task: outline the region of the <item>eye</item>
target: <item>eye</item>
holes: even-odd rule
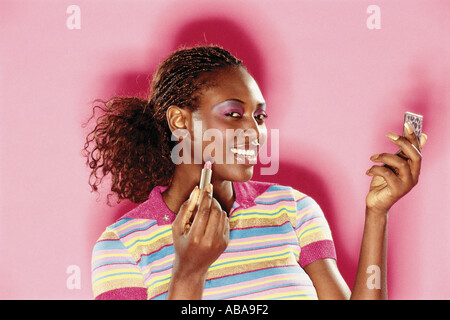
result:
[[[259,121],[263,121],[268,117],[266,113],[264,112],[262,113],[260,113],[254,116],[256,120],[257,119]]]
[[[231,112],[230,112],[224,115],[232,117],[233,118],[237,118],[241,117],[241,114],[238,112],[233,111]]]

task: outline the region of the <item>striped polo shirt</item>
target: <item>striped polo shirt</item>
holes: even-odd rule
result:
[[[303,268],[315,260],[327,258],[337,259],[329,226],[319,205],[310,197],[290,187],[264,182],[250,181],[246,182],[232,182],[236,197],[229,215],[230,228],[229,246],[210,267],[207,274],[202,299],[317,299],[317,294],[312,282]],[[158,186],[151,191],[148,200],[126,214],[113,224],[107,227],[94,246],[92,260],[92,285],[95,299],[166,299],[175,256],[171,225],[176,215],[165,205],[161,193],[168,187]]]

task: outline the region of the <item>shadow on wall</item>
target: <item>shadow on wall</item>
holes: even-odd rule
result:
[[[173,37],[173,43],[168,48],[170,49],[162,56],[166,57],[173,51],[182,47],[188,47],[202,45],[218,45],[224,48],[243,61],[244,64],[258,83],[263,93],[266,89],[264,62],[260,54],[260,50],[247,32],[232,20],[222,17],[210,17],[193,20],[184,24]],[[119,74],[111,80],[111,87],[115,88],[116,93],[144,98],[148,98],[149,94],[149,85],[160,61],[149,61],[149,68],[142,71],[135,71]]]
[[[258,83],[263,94],[271,90],[267,87],[265,62],[260,49],[250,35],[234,21],[221,17],[210,17],[190,21],[180,28],[173,38],[173,43],[169,51],[175,50],[182,46],[190,46],[212,44],[219,45],[226,49],[241,60]],[[280,169],[277,175],[269,176],[259,176],[255,173],[254,180],[274,182],[292,187],[314,198],[320,205],[325,213],[332,230],[338,256],[338,263],[342,274],[351,286],[356,270],[356,262],[349,259],[341,243],[339,231],[332,227],[337,218],[336,211],[331,201],[325,180],[316,173],[297,165],[286,163],[280,163]],[[158,62],[151,60],[149,70],[119,74],[111,80],[111,87],[115,88],[115,93],[131,96],[136,96],[147,99],[149,87],[153,74],[156,70]],[[127,212],[137,206],[129,201],[123,201],[110,210],[110,222],[98,228],[95,232],[101,232],[105,226],[115,221]],[[261,171],[255,167],[254,173]],[[167,51],[166,56],[171,53]]]
[[[185,24],[174,37],[174,43],[173,48],[174,50],[182,46],[190,46],[215,44],[221,46],[243,61],[243,63],[257,82],[262,92],[266,92],[266,77],[265,66],[263,58],[260,54],[261,50],[257,45],[249,34],[241,27],[236,23],[228,19],[221,17],[211,17],[202,19],[194,20]]]

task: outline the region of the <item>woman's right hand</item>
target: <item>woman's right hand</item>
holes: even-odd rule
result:
[[[192,191],[189,199],[183,203],[172,225],[173,238],[175,253],[175,259],[173,268],[172,277],[167,298],[170,299],[201,299],[207,271],[228,246],[229,236],[229,223],[227,215],[222,209],[217,200],[213,198],[212,183],[205,188],[203,192],[197,187]],[[192,224],[190,222],[193,215],[194,217]]]

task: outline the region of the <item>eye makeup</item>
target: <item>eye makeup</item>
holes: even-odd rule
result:
[[[244,112],[244,110],[242,106],[238,101],[232,100],[227,100],[217,104],[213,107],[213,111],[219,114],[224,116],[227,115],[234,113],[238,113],[242,116]]]
[[[263,120],[268,117],[267,114],[264,109],[260,108],[254,113],[254,117],[256,118],[257,117],[264,116],[259,120]]]
[[[213,106],[212,110],[220,115],[226,116],[230,116],[234,113],[238,113],[241,117],[244,113],[244,109],[241,102],[238,101],[233,99],[231,99],[219,103]],[[254,116],[257,117],[263,115],[263,118],[267,118],[267,115],[265,109],[265,104],[260,104],[254,114]]]

